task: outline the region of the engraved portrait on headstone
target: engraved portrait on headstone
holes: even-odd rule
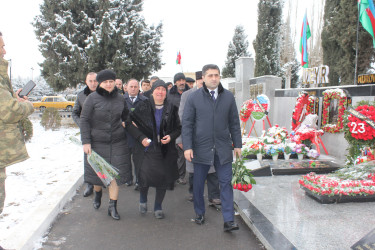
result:
[[[338,122],[338,111],[339,99],[337,99],[333,98],[332,100],[331,98],[329,109],[329,116],[328,123],[331,124],[337,124]]]

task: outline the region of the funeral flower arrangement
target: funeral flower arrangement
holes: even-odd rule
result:
[[[275,156],[279,154],[284,152],[284,149],[281,144],[277,144],[279,145],[266,145],[266,154],[273,156]]]
[[[309,151],[310,149],[308,147],[307,148],[305,144],[296,144],[295,148],[295,152],[298,154],[301,154],[306,155]]]
[[[351,196],[362,195],[366,196],[375,194],[375,161],[369,162],[342,168],[338,170],[332,174],[326,175],[317,175],[313,172],[303,176],[299,181],[300,185],[305,188],[316,194],[329,196],[340,195]]]
[[[241,121],[246,123],[250,117],[253,110],[253,105],[254,107],[253,101],[254,100],[250,99],[246,101],[242,104],[240,111],[240,114],[239,114]]]
[[[319,157],[320,155],[318,151],[314,149],[310,149],[307,154],[308,157],[314,159],[320,158]]]
[[[245,157],[252,154],[264,154],[265,152],[265,147],[264,149],[265,143],[264,145],[263,141],[258,138],[248,138],[250,139],[245,139],[245,142],[243,143],[242,152],[241,152],[243,157]]]
[[[303,117],[304,108],[308,109],[307,108],[308,102],[308,93],[304,91],[302,91],[299,95],[297,99],[296,103],[292,116],[292,130],[295,130],[302,121],[301,120],[301,114]]]
[[[375,129],[373,128],[375,119],[375,102],[365,101],[359,101],[354,107],[347,110],[347,114],[344,118],[344,124],[348,125],[344,127],[344,136],[348,143],[349,144],[347,158],[347,165],[364,162],[364,161],[371,160],[371,156],[375,153],[373,151],[375,148]],[[372,155],[369,155],[366,153],[370,153]]]
[[[288,138],[288,132],[285,127],[279,127],[276,123],[276,125],[268,129],[265,137],[264,138],[264,143],[269,144],[276,144],[285,143],[285,142]]]
[[[343,124],[344,113],[346,109],[347,101],[347,97],[345,93],[342,89],[328,89],[323,92],[324,97],[323,100],[323,106],[322,125],[322,129],[326,132],[333,133],[337,133],[342,131],[344,122]],[[328,123],[329,111],[329,107],[332,100],[333,99],[337,99],[339,100],[338,109],[338,120],[336,124],[330,124]]]
[[[238,190],[248,192],[251,188],[252,190],[252,185],[256,184],[256,182],[251,173],[251,170],[246,168],[244,164],[244,160],[241,158],[237,157],[235,162],[233,163],[232,164],[232,170],[233,174],[232,181],[233,188]]]

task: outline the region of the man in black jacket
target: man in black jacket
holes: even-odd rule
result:
[[[214,164],[220,185],[220,194],[222,205],[222,211],[224,222],[224,231],[239,230],[238,226],[234,221],[233,189],[231,184],[232,174],[232,163],[233,159],[232,144],[233,143],[235,156],[240,157],[242,144],[239,117],[238,112],[233,94],[229,91],[223,88],[220,82],[220,71],[217,65],[210,64],[203,67],[202,72],[204,83],[203,87],[189,95],[184,110],[182,122],[182,138],[185,158],[194,164],[193,196],[194,202],[194,208],[196,215],[195,222],[198,224],[203,224],[205,220],[205,207],[203,195],[204,191],[204,185],[210,166]]]
[[[98,83],[96,79],[97,74],[95,72],[91,72],[87,74],[86,79],[86,84],[87,86],[82,91],[78,93],[72,113],[72,117],[74,121],[77,125],[79,128],[80,124],[80,117],[83,105],[84,101],[85,102],[86,98],[90,93],[95,92],[97,87]],[[88,182],[86,188],[84,191],[83,196],[85,197],[90,196],[93,192],[93,185],[89,183]],[[84,164],[88,164],[86,159],[84,159]]]
[[[140,103],[147,99],[148,98],[141,94],[140,95],[139,88],[140,90],[139,83],[136,79],[130,79],[127,83],[127,88],[128,92],[124,94],[124,95],[129,112],[132,112],[139,104]],[[139,167],[138,164],[138,159],[135,159],[137,156],[134,151],[134,147],[136,142],[134,138],[129,134],[131,133],[126,132],[127,136],[127,140],[129,149],[129,162],[133,162],[134,164],[134,172],[136,177],[134,190],[138,190],[138,175],[137,175]],[[127,169],[127,180],[126,185],[129,186],[133,184],[132,164],[129,164],[130,168],[131,169]]]
[[[157,76],[152,76],[150,79],[149,84],[150,82],[150,89],[144,92],[143,93],[144,96],[148,98],[150,98],[151,93],[152,95],[152,90],[151,90],[153,83],[157,81],[158,79],[159,81],[159,77]]]
[[[174,85],[170,90],[167,97],[168,101],[173,104],[178,108],[179,108],[182,93],[188,90],[189,90],[189,88],[186,83],[186,79],[184,74],[182,73],[177,73],[174,77]],[[177,150],[178,152],[178,158],[177,162],[179,173],[179,178],[177,181],[177,183],[184,185],[187,183],[185,179],[186,171],[186,161],[184,157],[184,154],[181,143],[177,144],[176,145]]]

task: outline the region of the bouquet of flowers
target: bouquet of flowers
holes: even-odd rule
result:
[[[233,171],[232,182],[233,188],[238,190],[248,192],[251,188],[252,190],[252,185],[256,184],[256,182],[251,173],[251,170],[247,169],[244,164],[244,160],[241,158],[237,158],[235,162],[233,163],[232,164],[232,173]]]
[[[91,155],[87,155],[87,159],[90,165],[103,183],[106,188],[110,185],[111,181],[115,179],[119,179],[119,170],[113,166],[93,150],[92,149]],[[81,146],[81,142],[75,137],[71,135],[70,140],[73,142]]]
[[[317,150],[313,149],[310,149],[307,154],[308,157],[315,159],[317,159],[320,155]]]
[[[278,154],[283,152],[283,150],[277,145],[267,145],[266,148],[266,154],[273,156],[278,155]]]
[[[303,144],[296,144],[296,148],[295,151],[297,154],[301,154],[306,155],[309,151],[310,149]]]
[[[272,144],[279,144],[283,142],[284,143],[288,137],[288,132],[285,127],[279,127],[276,123],[276,125],[268,129],[266,136],[270,137],[274,140],[270,142],[274,143]],[[270,144],[269,140],[267,137],[267,143]]]
[[[253,153],[256,154],[264,154],[265,152],[265,145],[260,139],[256,139],[252,144],[250,147]]]
[[[284,146],[284,153],[287,154],[291,154],[296,152],[294,151],[293,150],[295,146],[295,143],[293,148],[293,145],[290,143],[285,143]]]

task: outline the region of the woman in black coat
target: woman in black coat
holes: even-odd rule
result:
[[[80,125],[81,137],[84,153],[90,155],[92,149],[108,162],[119,170],[120,178],[112,181],[109,187],[109,195],[110,199],[109,203],[108,214],[118,221],[120,217],[117,211],[118,185],[125,184],[125,171],[130,163],[128,160],[129,154],[126,137],[125,130],[121,123],[125,121],[129,112],[123,96],[118,94],[118,90],[115,85],[116,74],[110,70],[102,70],[97,75],[98,86],[95,93],[94,92],[87,97],[82,110],[80,120]],[[85,182],[94,184],[94,192],[95,196],[93,205],[96,210],[101,206],[102,189],[103,183],[89,164],[85,164],[85,171],[84,178]]]
[[[154,216],[159,219],[165,218],[162,209],[162,203],[167,189],[173,190],[174,186],[174,182],[178,179],[177,152],[175,146],[175,139],[181,134],[181,126],[178,114],[178,109],[172,104],[167,102],[166,98],[167,92],[167,88],[163,80],[157,80],[152,87],[152,94],[150,98],[139,104],[129,116],[126,125],[126,129],[137,141],[136,149],[137,159],[141,159],[138,166],[140,166],[137,175],[138,175],[140,194],[140,204],[139,209],[142,214],[147,213],[147,196],[149,187],[156,187],[156,194],[154,206]]]

